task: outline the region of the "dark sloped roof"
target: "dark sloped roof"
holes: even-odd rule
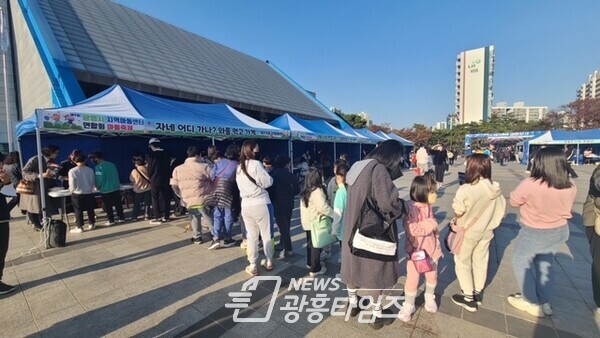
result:
[[[291,112],[313,117],[335,120],[325,108],[310,98],[308,94],[294,85],[265,62],[113,2],[105,0],[39,0],[40,6],[63,52],[78,78],[90,82],[111,82],[142,84],[141,90],[193,100],[239,102],[241,108],[274,113]]]

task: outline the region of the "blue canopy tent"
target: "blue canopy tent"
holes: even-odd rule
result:
[[[365,144],[362,149],[361,158],[365,156],[371,151],[375,148],[377,143],[385,141],[386,139],[381,136],[380,136],[366,128],[362,128],[355,131],[366,137],[370,139],[373,143],[374,144],[369,145]]]
[[[529,156],[531,146],[552,145],[572,145],[577,147],[576,150],[577,157],[579,160],[581,154],[580,147],[582,145],[596,145],[600,144],[600,129],[591,129],[589,130],[574,131],[556,130],[548,131],[541,135],[526,142],[525,147],[526,156],[524,156],[524,163],[526,163]]]
[[[334,157],[336,157],[336,142],[349,143],[358,143],[358,137],[352,134],[343,131],[322,120],[308,120],[292,116],[288,114],[284,114],[270,123],[270,125],[284,130],[288,131],[290,135],[289,149],[290,157],[294,159],[294,141],[317,142],[332,143]],[[316,144],[313,142],[313,159],[317,153]],[[309,150],[305,146],[303,150]],[[295,143],[297,146],[302,144]],[[320,151],[326,151],[322,149]]]
[[[45,109],[37,109],[34,115],[29,119],[20,123],[17,127],[17,135],[20,144],[34,132],[41,173],[42,158],[41,135],[50,133],[61,134],[75,134],[93,136],[124,136],[133,135],[153,137],[182,137],[207,137],[215,139],[246,138],[258,138],[281,139],[286,137],[286,133],[280,129],[253,119],[224,104],[203,104],[179,102],[141,93],[118,85],[114,85],[102,92],[77,104],[65,107]],[[110,148],[116,156],[125,154],[122,142]],[[134,138],[128,138],[125,149],[130,149]],[[137,137],[136,141],[148,144],[146,139]]]
[[[358,159],[361,160],[363,156],[363,145],[368,144],[373,145],[376,143],[368,137],[360,133],[355,129],[351,127],[348,123],[343,120],[340,121],[341,130],[357,137],[358,143],[359,143],[358,148]],[[347,152],[352,148],[357,148],[351,145],[345,144],[337,144],[336,147],[340,147],[338,153],[342,153]],[[349,150],[345,150],[345,148]]]
[[[376,135],[382,138],[384,141],[387,140],[391,139],[391,137],[382,131],[381,130],[377,132]]]
[[[282,130],[251,118],[225,104],[203,104],[180,102],[153,96],[115,85],[100,93],[73,106],[38,110],[35,115],[17,126],[17,135],[23,145],[31,145],[33,140],[26,135],[32,135],[38,125],[45,137],[66,145],[73,143],[73,137],[61,137],[57,140],[49,134],[71,134],[93,136],[101,136],[101,140],[77,137],[92,149],[102,149],[101,144],[110,143],[105,136],[114,136],[125,137],[134,135],[138,137],[129,137],[127,142],[128,148],[136,146],[146,149],[146,139],[138,136],[145,135],[152,137],[175,137],[173,143],[180,145],[179,150],[182,154],[186,146],[177,141],[184,137],[208,137],[214,145],[215,140],[253,138],[286,139],[286,133]]]
[[[290,159],[294,160],[294,152],[293,141],[297,140],[308,141],[317,140],[317,135],[315,133],[308,129],[303,126],[287,113],[268,123],[272,126],[288,132],[289,137],[288,144],[288,152]]]

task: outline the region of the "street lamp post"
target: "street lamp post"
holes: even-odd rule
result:
[[[7,79],[6,62],[6,53],[9,48],[9,42],[8,33],[6,28],[6,24],[4,16],[4,8],[0,7],[0,47],[2,50],[3,72],[4,93],[5,109],[7,125],[7,132],[9,153],[13,151],[13,134],[11,117],[9,112],[8,97]]]

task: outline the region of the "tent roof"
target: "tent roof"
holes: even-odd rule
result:
[[[585,144],[593,144],[600,143],[600,129],[590,129],[592,130],[573,131],[555,130],[549,131],[529,141],[529,144],[578,144],[576,143]]]
[[[323,120],[308,120],[297,117],[293,117],[289,114],[285,114],[271,122],[270,125],[284,130],[291,131],[293,137],[305,140],[319,140],[346,142],[358,142],[358,136],[352,133],[346,132],[337,128]]]
[[[380,136],[383,140],[387,140],[391,139],[391,137],[383,132],[383,130],[382,132],[381,130],[377,132],[376,135]]]
[[[340,120],[340,122],[341,130],[354,136],[358,138],[361,142],[368,141],[372,141],[370,138],[360,133],[355,129],[351,127],[348,123],[343,120]]]
[[[414,144],[414,143],[403,138],[399,136],[394,133],[390,133],[386,135],[391,139],[397,140],[405,146],[413,146]]]
[[[250,136],[265,136],[269,133],[281,134],[282,130],[251,118],[224,104],[204,104],[181,102],[162,98],[135,91],[118,85],[114,85],[106,90],[77,104],[62,108],[42,109],[37,112],[37,121],[46,131],[69,132],[140,132],[154,134],[180,135],[184,134],[223,137]],[[18,136],[34,131],[36,123],[24,122],[18,126]],[[111,129],[111,125],[118,125],[119,129]],[[95,124],[96,128],[92,128],[91,123]],[[98,125],[102,123],[103,129]]]
[[[374,142],[378,142],[386,140],[388,138],[383,138],[383,137],[373,132],[366,128],[362,128],[355,131],[366,137],[374,141]]]
[[[313,132],[303,126],[287,113],[283,115],[272,121],[269,125],[285,130],[294,132],[298,132],[310,134],[313,134]]]
[[[314,132],[315,134],[330,138],[330,141],[351,142],[358,142],[358,137],[352,134],[343,131],[333,126],[327,122],[323,120],[309,120],[298,118],[296,120],[303,126],[308,129]]]

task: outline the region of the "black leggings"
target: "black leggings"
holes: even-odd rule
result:
[[[9,242],[10,229],[8,220],[0,223],[0,282],[2,279],[3,271],[5,264],[6,255],[8,250]]]
[[[154,212],[154,219],[156,220],[160,219],[160,211],[163,210],[163,219],[170,219],[170,205],[171,199],[172,189],[170,185],[155,185],[153,184],[151,188],[152,205]],[[161,209],[160,202],[164,203]]]
[[[441,165],[435,165],[435,170],[436,182],[443,183],[445,169],[443,164]]]
[[[307,265],[310,265],[310,272],[319,272],[321,269],[321,264],[320,257],[322,250],[321,248],[314,248],[312,244],[311,233],[310,231],[305,231],[307,238]]]

